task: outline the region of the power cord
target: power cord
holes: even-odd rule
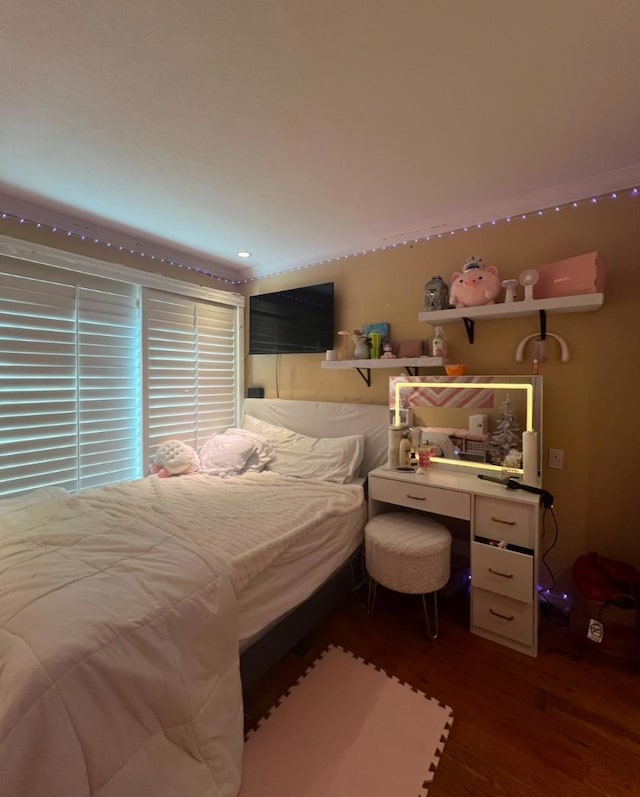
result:
[[[552,507],[545,507],[542,519],[542,530],[543,528],[542,538],[544,539],[546,532],[546,525],[545,521],[548,513],[550,514],[553,520],[554,526],[554,533],[552,542],[542,555],[541,560],[551,580],[551,585],[546,591],[552,591],[556,585],[555,577],[551,568],[546,559],[547,556],[555,546],[557,543],[559,535],[559,526],[554,512]]]

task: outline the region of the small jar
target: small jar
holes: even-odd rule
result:
[[[418,466],[419,470],[424,470],[429,467],[430,463],[432,450],[430,446],[422,443],[418,447]]]

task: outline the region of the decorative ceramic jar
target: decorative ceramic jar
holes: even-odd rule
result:
[[[354,359],[370,359],[369,337],[365,335],[355,335],[351,338],[355,345],[354,356],[353,354]]]
[[[449,309],[449,292],[448,285],[441,276],[434,276],[425,284],[424,293],[424,307],[425,311],[433,311]]]

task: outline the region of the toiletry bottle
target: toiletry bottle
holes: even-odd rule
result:
[[[443,328],[439,326],[434,329],[434,336],[432,344],[432,357],[446,357],[446,346]]]
[[[410,441],[408,437],[403,437],[400,442],[399,447],[398,461],[399,467],[405,468],[410,467],[411,461],[410,455],[411,449],[411,445]]]

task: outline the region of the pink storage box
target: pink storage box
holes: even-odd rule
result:
[[[559,261],[539,266],[534,269],[538,272],[539,278],[533,289],[533,295],[535,299],[569,296],[592,293],[604,293],[604,267],[600,255],[596,252],[592,252]]]

